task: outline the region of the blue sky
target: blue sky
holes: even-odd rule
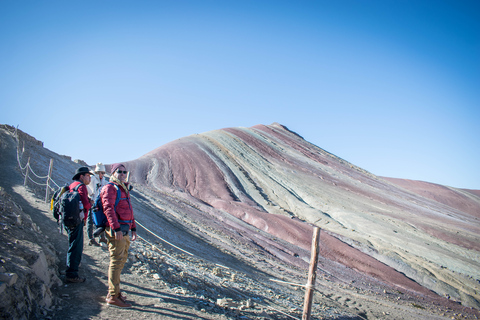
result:
[[[45,143],[50,150],[84,160],[91,164],[133,160],[158,147],[181,137],[227,127],[242,127],[279,122],[318,146],[377,175],[427,181],[460,188],[480,189],[480,57],[480,1],[279,1],[117,1],[26,1],[0,0],[0,122],[16,126]]]

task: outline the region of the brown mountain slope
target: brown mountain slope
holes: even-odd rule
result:
[[[459,189],[421,181],[393,178],[388,178],[384,177],[383,179],[385,179],[423,197],[427,198],[446,205],[466,214],[468,216],[472,216],[480,219],[480,210],[479,206],[480,196],[480,190],[473,190]]]
[[[260,125],[249,128],[228,128],[182,138],[158,148],[129,164],[133,171],[133,181],[149,189],[187,199],[203,210],[215,209],[229,215],[298,247],[308,251],[312,224],[323,228],[322,251],[324,257],[401,287],[423,293],[431,290],[442,296],[449,296],[467,305],[479,308],[480,250],[479,199],[471,195],[468,205],[451,204],[465,198],[464,191],[450,189],[452,197],[449,205],[420,196],[361,169],[311,144],[279,124]]]

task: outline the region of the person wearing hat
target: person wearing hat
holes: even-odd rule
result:
[[[127,172],[125,166],[119,163],[111,165],[111,170],[110,183],[105,186],[100,192],[103,208],[108,221],[105,232],[108,240],[108,246],[110,254],[110,262],[108,272],[108,293],[106,299],[107,304],[123,308],[130,308],[132,305],[126,302],[126,297],[120,292],[120,276],[128,256],[128,252],[130,244],[130,233],[132,242],[136,239],[136,226],[130,199],[129,193],[131,189],[127,181]],[[115,208],[118,191],[120,191],[120,198]]]
[[[76,189],[80,195],[81,202],[84,211],[80,212],[81,218],[84,218],[78,226],[71,228],[64,226],[68,236],[69,247],[67,253],[67,259],[66,282],[69,283],[78,283],[85,282],[86,278],[80,277],[78,273],[83,251],[83,228],[86,217],[84,213],[91,209],[91,203],[88,197],[88,193],[87,186],[90,182],[93,174],[88,167],[81,167],[77,169],[75,174],[71,180],[75,180],[69,186],[69,193]]]
[[[87,185],[89,198],[94,202],[100,192],[101,188],[107,184],[108,182],[105,177],[106,170],[105,169],[105,165],[100,162],[96,164],[95,170],[95,174],[92,175],[90,184]],[[93,232],[93,211],[92,213],[93,207],[88,211],[87,224],[87,235],[89,239],[89,245],[99,246],[99,243],[95,240],[95,236]],[[104,233],[102,232],[100,236],[100,242],[108,243]]]

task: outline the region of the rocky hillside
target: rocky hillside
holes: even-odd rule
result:
[[[313,312],[314,318],[379,319],[388,315],[394,319],[471,318],[479,317],[478,216],[480,201],[474,192],[448,188],[453,195],[467,197],[469,210],[452,200],[447,203],[421,195],[399,182],[378,177],[309,143],[297,134],[278,124],[248,128],[229,128],[178,139],[128,163],[134,187],[133,204],[143,241],[135,244],[127,265],[128,289],[142,311],[148,309],[147,293],[134,283],[156,283],[173,296],[188,297],[193,304],[182,307],[182,313],[210,319],[237,318],[301,318],[303,291],[300,286],[306,283],[312,229],[314,225],[321,227],[319,268]],[[21,132],[15,137],[14,128],[2,127],[0,162],[11,170],[0,172],[0,179],[5,201],[10,197],[13,202],[3,206],[2,221],[5,230],[18,229],[15,235],[2,234],[11,239],[21,239],[23,228],[38,229],[39,233],[52,227],[41,222],[43,215],[49,215],[44,203],[45,187],[30,183],[28,189],[23,188],[23,177],[18,162],[24,166],[29,157],[35,172],[47,173],[50,159],[54,159],[53,180],[60,184],[70,181],[72,172],[81,164],[44,148],[42,143]],[[27,240],[39,245],[45,256],[44,270],[49,278],[23,274],[14,270],[31,268],[33,259],[7,264],[17,252],[28,252],[24,246],[16,248],[6,245],[2,248],[3,275],[16,273],[22,287],[3,280],[8,305],[29,295],[20,279],[35,279],[28,288],[44,283],[40,298],[30,296],[31,306],[17,308],[19,314],[58,318],[68,316],[68,300],[57,296],[73,294],[58,284],[62,277],[58,259],[64,259],[60,247],[53,249],[48,237]],[[91,294],[102,296],[105,281],[101,266],[102,249],[87,247],[87,263],[82,268],[98,281],[86,285]],[[83,306],[79,314],[108,319],[108,308],[98,299]],[[13,222],[20,213],[12,211],[14,207],[32,217],[32,224],[25,227]],[[163,300],[162,307],[177,309],[180,305]],[[148,311],[152,319],[159,315],[153,310]],[[31,193],[36,194],[36,201],[24,195]],[[123,314],[127,317],[139,315],[134,312]],[[19,194],[31,199],[25,203]]]

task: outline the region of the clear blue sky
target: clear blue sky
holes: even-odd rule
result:
[[[409,1],[336,1],[203,1],[111,1],[30,1],[0,0],[0,122],[16,126],[44,142],[50,150],[84,160],[91,164],[101,161],[105,163],[132,160],[175,139],[216,129],[279,122],[318,146],[377,175],[427,181],[461,188],[480,189],[480,2],[455,0]]]

